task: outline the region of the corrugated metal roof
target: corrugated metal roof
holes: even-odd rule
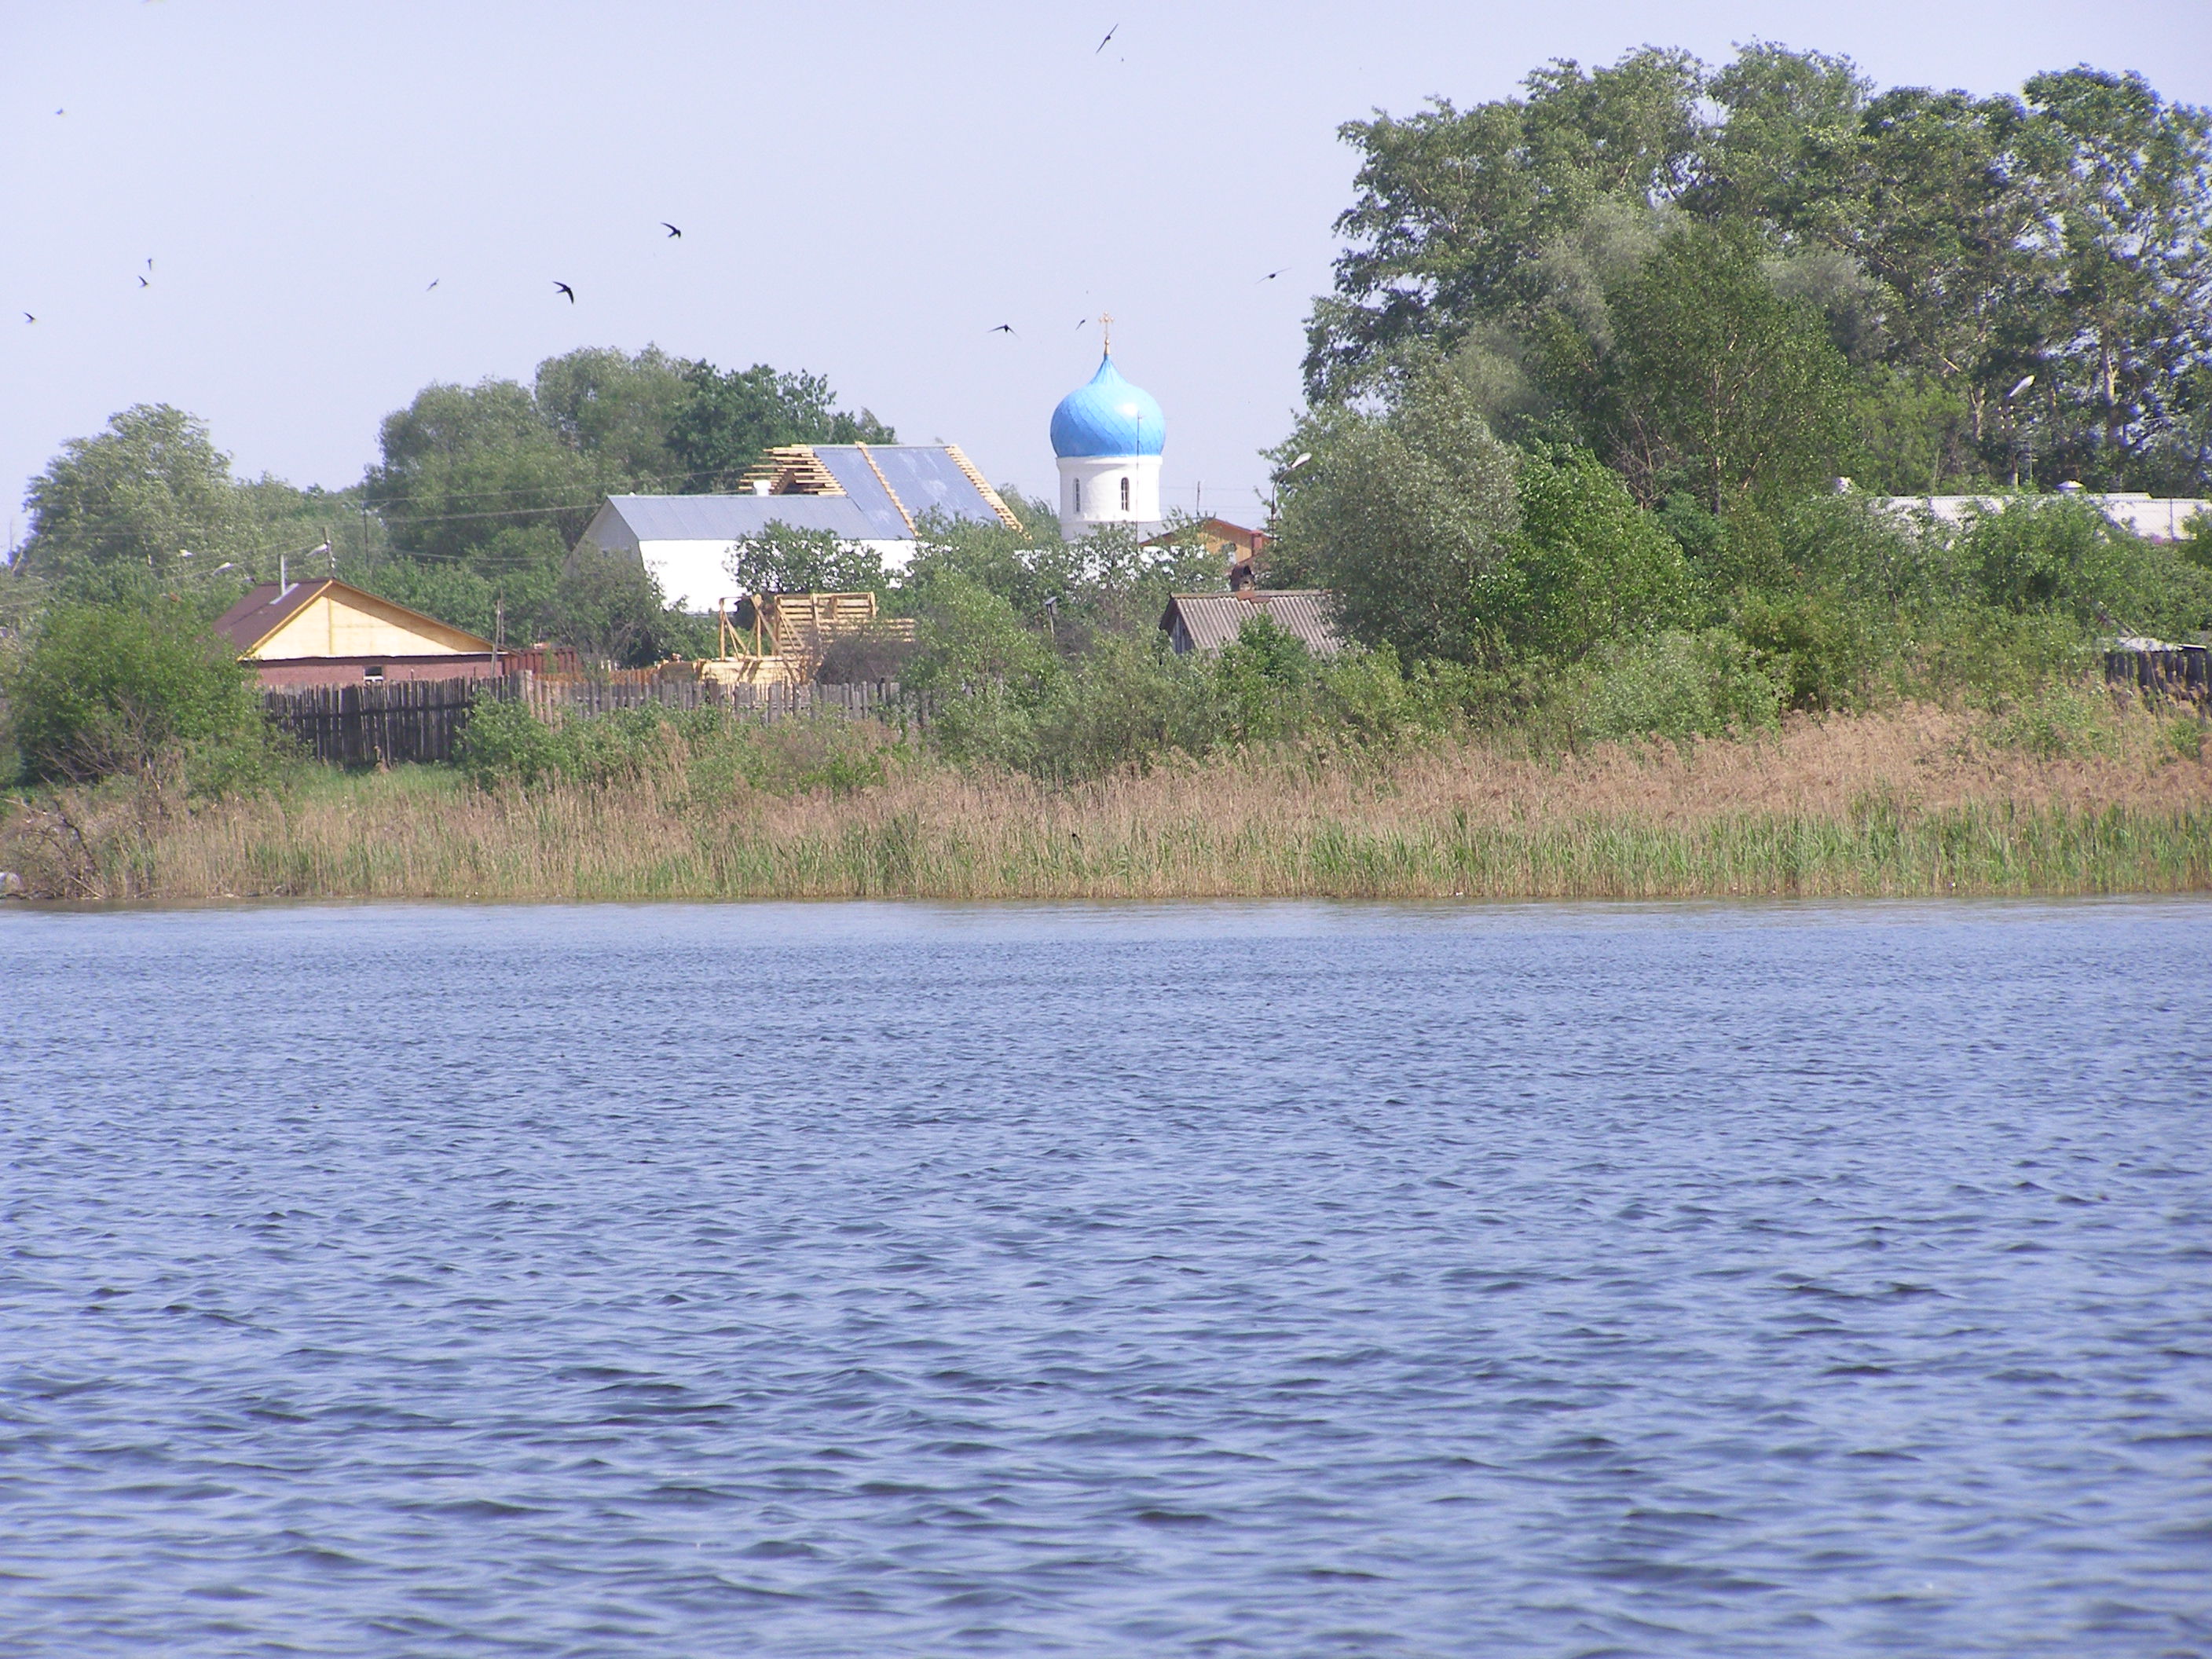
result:
[[[1332,656],[1344,650],[1346,642],[1336,626],[1332,595],[1322,590],[1252,590],[1233,593],[1173,595],[1159,623],[1179,651],[1218,652],[1236,641],[1245,622],[1259,612],[1267,615],[1282,629],[1302,641],[1316,655]]]

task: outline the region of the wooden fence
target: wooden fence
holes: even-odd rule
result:
[[[301,740],[320,761],[342,765],[450,761],[477,694],[492,682],[453,679],[276,689],[263,692],[264,713],[272,723]]]
[[[2208,647],[2200,644],[2154,648],[2115,649],[2106,652],[2105,667],[2107,684],[2131,685],[2145,693],[2203,702],[2212,700],[2212,683],[2208,683]]]
[[[716,708],[765,722],[813,718],[873,719],[904,728],[925,726],[934,711],[934,696],[888,682],[852,684],[726,688],[641,670],[591,678],[545,676],[527,671],[495,679],[454,679],[267,690],[263,694],[264,712],[272,723],[296,737],[321,761],[344,766],[450,761],[477,700],[486,698],[521,701],[549,724],[645,707],[690,709]]]

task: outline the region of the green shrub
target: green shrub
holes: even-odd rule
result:
[[[1675,739],[1771,728],[1777,725],[1784,687],[1761,666],[1756,651],[1735,632],[1715,629],[1698,633],[1671,632],[1653,640],[1595,653],[1591,660],[1596,672],[1583,693],[1583,720],[1588,734],[1600,738],[1656,736]]]
[[[1958,557],[1971,592],[1990,605],[2016,612],[2069,615],[2087,627],[2174,635],[2196,633],[2212,624],[2212,576],[2172,546],[2150,544],[2115,526],[2090,502],[2060,497],[2017,499],[1998,512],[1978,514],[1959,538]]]
[[[488,787],[509,781],[528,787],[565,775],[563,748],[554,728],[538,719],[523,702],[486,697],[477,702],[456,743],[454,762],[478,787]]]
[[[1900,667],[1900,690],[1940,702],[1957,697],[1994,710],[2007,709],[2049,685],[2079,679],[2094,665],[2096,653],[2089,633],[2070,616],[2015,612],[1971,600],[1926,611],[1917,621],[1918,645]]]
[[[2014,706],[1991,729],[1996,742],[2048,758],[2084,757],[2111,751],[2114,746],[2114,705],[2111,695],[2100,688],[2080,682],[2041,685]]]
[[[478,787],[600,786],[657,771],[683,777],[690,797],[701,804],[723,800],[750,788],[782,795],[821,791],[846,794],[883,781],[888,738],[874,726],[833,717],[766,724],[747,715],[710,708],[680,711],[650,706],[549,725],[520,702],[485,699],[477,705],[458,744],[457,763]]]
[[[1618,475],[1587,452],[1566,451],[1555,459],[1539,456],[1525,459],[1516,474],[1521,522],[1509,543],[1509,558],[1489,585],[1493,613],[1507,643],[1517,651],[1563,660],[1577,659],[1600,644],[1688,626],[1698,618],[1697,585],[1682,548],[1652,514],[1639,507]]]
[[[1261,611],[1243,622],[1237,636],[1213,662],[1213,674],[1223,708],[1226,736],[1237,742],[1272,742],[1301,734],[1311,720],[1319,677],[1316,663],[1304,642]]]
[[[1037,706],[1030,769],[1059,779],[1095,776],[1126,765],[1146,767],[1174,752],[1201,757],[1220,740],[1228,725],[1213,666],[1195,654],[1179,657],[1156,632],[1146,637],[1105,635],[1073,672],[1057,680]]]
[[[1875,665],[1875,653],[1870,629],[1860,613],[1839,601],[1802,592],[1787,597],[1752,596],[1739,605],[1735,629],[1751,648],[1756,666],[1778,686],[1784,705],[1794,709],[1820,711],[1854,707],[1865,700]]]
[[[5,693],[25,774],[33,780],[83,781],[144,770],[166,757],[182,761],[194,788],[221,793],[251,787],[265,778],[284,753],[261,718],[252,670],[238,661],[234,648],[181,607],[158,601],[151,605],[68,605],[56,606],[43,616],[27,644],[0,666],[0,690]]]

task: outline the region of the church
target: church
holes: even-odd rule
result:
[[[1064,539],[1073,541],[1104,526],[1121,526],[1147,535],[1161,526],[1160,473],[1165,422],[1158,401],[1121,375],[1113,361],[1109,331],[1099,367],[1089,382],[1063,398],[1053,413],[1049,432],[1060,478],[1059,516]]]

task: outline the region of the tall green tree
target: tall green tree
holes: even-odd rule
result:
[[[2186,413],[2185,395],[2192,376],[2212,365],[2212,112],[2164,100],[2139,74],[2116,75],[2082,68],[2032,77],[2026,88],[2029,118],[2021,148],[2036,166],[2050,212],[2052,254],[2063,273],[2062,319],[2051,331],[2053,382],[2038,401],[2057,430],[2050,447],[2060,466],[2106,483],[2130,480]]]
[[[398,550],[415,556],[507,566],[564,552],[580,535],[609,487],[621,488],[622,474],[574,444],[543,416],[531,390],[510,380],[488,380],[472,387],[434,384],[384,422],[380,436],[382,460],[369,472],[367,486],[371,504],[385,521]]]
[[[702,361],[680,366],[687,395],[674,416],[669,441],[688,490],[710,492],[734,489],[741,476],[770,447],[797,443],[896,442],[895,432],[865,409],[853,414],[841,409],[825,378],[800,372],[781,372],[761,363],[744,370],[722,371]]]
[[[1603,366],[1600,397],[1612,459],[1647,503],[1684,486],[1693,490],[1710,512],[1723,514],[1814,484],[1832,473],[1845,446],[1850,381],[1846,366],[1816,314],[1777,293],[1747,236],[1687,224],[1674,230],[1613,303],[1615,349]]]
[[[1551,240],[1578,225],[1601,201],[1648,204],[1671,200],[1690,183],[1701,126],[1702,69],[1688,53],[1647,48],[1587,74],[1571,60],[1552,64],[1527,78],[1523,97],[1488,102],[1462,112],[1441,98],[1411,117],[1376,116],[1341,125],[1339,136],[1361,154],[1354,203],[1335,222],[1348,246],[1336,262],[1334,292],[1317,301],[1309,325],[1305,375],[1310,396],[1326,399],[1354,394],[1397,353],[1417,342],[1449,347],[1528,296],[1528,268]]]
[[[104,567],[123,566],[152,572],[159,579],[188,569],[187,552],[205,568],[249,556],[258,546],[260,523],[274,502],[258,501],[232,478],[230,458],[216,447],[203,421],[167,404],[141,404],[114,415],[97,435],[70,440],[27,491],[32,532],[16,562],[21,574],[63,578]]]
[[[1391,646],[1406,659],[1429,657],[1476,662],[1495,653],[1497,629],[1486,602],[1489,582],[1505,557],[1517,520],[1516,454],[1493,435],[1466,382],[1434,361],[1410,378],[1394,407],[1381,414],[1334,410],[1310,422],[1284,447],[1311,454],[1311,461],[1289,476],[1275,556],[1283,580],[1310,580],[1336,593],[1348,630],[1364,643]]]

